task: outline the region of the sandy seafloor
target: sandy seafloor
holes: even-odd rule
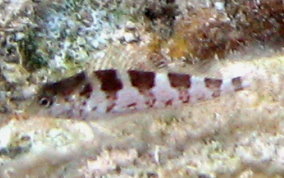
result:
[[[135,68],[142,68],[157,71],[171,71],[191,73],[196,75],[226,78],[245,74],[251,85],[248,89],[212,100],[178,108],[171,108],[117,116],[112,119],[87,122],[29,115],[20,112],[16,114],[1,114],[2,121],[0,131],[0,177],[101,177],[198,177],[202,178],[217,177],[238,177],[242,178],[257,177],[284,177],[284,55],[283,49],[276,51],[266,47],[248,47],[232,54],[221,60],[215,59],[205,64],[184,64],[179,60],[173,60],[165,67],[161,69],[155,68],[146,61],[144,47],[131,43],[127,44],[112,46],[102,50],[106,54],[101,59],[92,63],[94,69],[107,68],[111,67],[120,69]],[[2,25],[9,21],[9,12],[5,16],[2,12]],[[11,4],[6,6],[6,9],[11,8],[16,12],[17,8]],[[11,1],[14,3],[22,1]],[[140,34],[143,41],[143,34]]]

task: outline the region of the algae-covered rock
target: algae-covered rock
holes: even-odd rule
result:
[[[0,177],[180,177],[281,177],[284,173],[283,161],[284,127],[284,61],[282,48],[283,32],[283,0],[238,1],[208,0],[204,1],[192,0],[188,1],[182,0],[141,1],[127,0],[94,0],[17,1],[0,1],[0,86],[0,112],[5,114],[0,114]],[[30,103],[35,101],[39,89],[47,82],[53,82],[72,75],[82,70],[92,71],[107,68],[114,68],[119,70],[134,69],[156,71],[169,71],[189,73],[194,75],[221,78],[229,78],[242,75],[249,81],[250,87],[242,91],[199,104],[120,115],[111,118],[92,121],[65,120],[61,118],[41,117],[26,112],[30,108]]]

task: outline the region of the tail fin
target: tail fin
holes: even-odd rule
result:
[[[248,87],[249,87],[249,85],[248,81],[245,80],[245,77],[239,77],[241,76],[230,79],[224,80],[223,81],[221,89],[223,94],[228,93],[236,91],[239,91],[244,89]]]
[[[238,77],[227,79],[220,79],[208,78],[192,77],[192,85],[190,89],[189,88],[190,102],[194,103],[201,100],[206,100],[221,96],[225,94],[234,92],[239,91],[249,86],[248,82],[244,80],[244,77]]]

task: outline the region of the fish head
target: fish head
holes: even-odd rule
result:
[[[33,99],[33,100],[29,106],[26,111],[29,115],[33,115],[49,117],[65,118],[69,118],[68,115],[73,111],[76,104],[80,98],[78,95],[79,88],[80,90],[84,84],[86,80],[86,74],[82,72],[76,75],[62,80],[57,82],[49,83],[44,84],[39,90],[37,95]]]

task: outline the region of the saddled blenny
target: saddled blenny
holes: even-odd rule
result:
[[[100,70],[92,72],[81,72],[75,75],[57,82],[44,84],[39,94],[29,109],[34,114],[60,118],[69,118],[83,120],[94,120],[109,115],[113,115],[125,113],[129,113],[138,111],[142,112],[154,108],[176,107],[189,103],[195,103],[199,101],[211,99],[218,97],[227,93],[232,93],[246,88],[248,84],[242,76],[226,79],[218,79],[193,76],[189,74],[177,73],[157,73],[149,71],[129,70],[125,72],[112,69]]]

